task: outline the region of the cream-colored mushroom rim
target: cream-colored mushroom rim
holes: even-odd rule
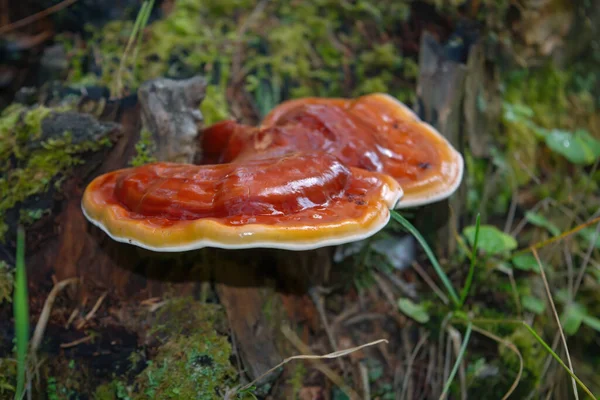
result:
[[[94,197],[94,181],[89,185],[82,200],[82,210],[86,218],[105,232],[115,241],[132,244],[149,250],[161,252],[178,252],[210,247],[227,249],[272,248],[301,251],[342,244],[361,240],[371,236],[383,228],[388,223],[390,216],[389,210],[398,202],[402,195],[402,190],[390,176],[390,182],[385,182],[382,186],[381,200],[375,203],[373,207],[367,208],[360,219],[351,219],[311,226],[284,224],[277,225],[253,224],[234,226],[224,224],[215,219],[203,219],[183,221],[177,221],[171,226],[162,226],[154,225],[147,219],[134,220],[127,216],[127,210],[117,204],[101,204]]]
[[[442,134],[429,124],[421,120],[411,109],[401,102],[388,94],[381,93],[378,93],[367,96],[375,96],[383,100],[394,103],[402,114],[402,117],[407,120],[410,119],[418,123],[428,131],[433,136],[440,141],[445,144],[450,156],[449,167],[453,169],[446,174],[452,178],[448,181],[444,181],[445,184],[436,186],[436,191],[427,190],[428,188],[422,191],[407,192],[400,202],[398,202],[395,208],[400,209],[420,206],[440,201],[450,197],[458,188],[462,181],[464,173],[464,161],[462,156]]]

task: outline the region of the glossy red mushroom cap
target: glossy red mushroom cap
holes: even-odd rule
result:
[[[231,121],[222,122],[206,129],[204,133],[203,144],[206,154],[205,162],[243,162],[254,159],[277,157],[293,152],[324,151],[335,156],[345,165],[390,175],[402,186],[405,195],[396,208],[414,207],[441,200],[451,195],[459,186],[463,173],[463,158],[443,136],[432,127],[419,119],[409,108],[390,96],[383,94],[373,94],[354,99],[306,98],[284,102],[269,113],[259,128],[237,124]]]
[[[379,231],[389,220],[389,209],[393,208],[402,195],[402,190],[395,180],[386,175],[346,166],[335,157],[324,152],[289,154],[280,158],[254,160],[242,163],[201,166],[169,163],[156,163],[138,167],[114,171],[98,177],[88,186],[83,197],[82,206],[85,216],[116,240],[156,251],[183,251],[205,247],[236,248],[267,247],[294,250],[303,250],[361,240]]]

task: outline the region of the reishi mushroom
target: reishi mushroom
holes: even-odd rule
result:
[[[225,121],[214,125],[205,130],[203,140],[205,155],[204,163],[219,162],[243,162],[250,159],[281,156],[289,152],[322,150],[334,155],[347,165],[393,176],[403,188],[404,196],[396,208],[414,207],[445,199],[457,189],[462,179],[463,171],[463,158],[441,134],[428,124],[422,121],[407,107],[389,95],[383,94],[372,94],[353,99],[305,98],[284,102],[269,113],[258,128]]]
[[[82,200],[82,208],[86,218],[99,227],[115,240],[162,252],[191,250],[209,246],[232,249],[259,247],[293,250],[305,250],[357,241],[372,235],[384,227],[390,219],[390,209],[418,206],[444,199],[454,192],[463,177],[463,158],[445,138],[396,99],[384,94],[374,94],[352,99],[332,99],[308,98],[284,102],[267,115],[259,128],[230,121],[220,122],[204,130],[202,141],[203,155],[202,165],[181,164],[162,162],[114,171],[97,177],[87,187]]]
[[[384,227],[390,218],[389,211],[401,197],[402,191],[396,181],[386,175],[346,166],[333,156],[324,152],[292,154],[281,158],[215,165],[194,165],[170,163],[154,163],[139,167],[119,170],[100,176],[91,182],[84,193],[82,205],[85,216],[115,240],[130,243],[150,250],[166,252],[191,250],[208,246],[233,249],[256,247],[304,250],[355,241],[372,235]]]

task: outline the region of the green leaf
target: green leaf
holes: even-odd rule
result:
[[[597,249],[600,249],[600,234],[596,236],[596,232],[595,234],[595,229],[591,228],[586,228],[579,231],[578,234],[587,241],[588,244],[591,244],[594,239],[594,235],[595,236],[595,240],[594,245]]]
[[[416,321],[420,323],[427,323],[430,319],[429,315],[426,310],[425,306],[422,304],[417,304],[406,298],[402,298],[398,300],[398,305],[401,311],[408,316]]]
[[[586,315],[585,317],[584,315],[582,322],[589,327],[599,332],[600,332],[600,319],[597,318],[592,316]]]
[[[596,158],[600,157],[600,141],[592,136],[588,131],[583,129],[578,129],[575,133],[579,138],[582,141],[587,144],[590,149],[591,149],[593,153]]]
[[[525,217],[528,222],[539,227],[547,229],[553,236],[558,236],[561,232],[559,228],[553,223],[541,214],[529,211],[525,212]]]
[[[531,271],[539,273],[539,267],[535,258],[531,253],[523,253],[525,254],[520,254],[513,257],[511,261],[515,268],[526,271]]]
[[[581,305],[577,303],[570,303],[563,312],[560,320],[563,327],[564,331],[567,335],[573,335],[577,332],[580,327],[583,320],[587,315],[585,308]]]
[[[336,386],[333,390],[333,400],[350,400],[350,398],[346,393]]]
[[[512,237],[504,233],[492,225],[484,225],[479,228],[478,248],[484,251],[488,254],[494,255],[504,253],[513,250],[517,247],[517,241]],[[469,226],[463,230],[463,233],[469,242],[472,247],[475,240],[476,226]]]
[[[538,315],[540,315],[545,311],[546,305],[544,301],[535,297],[531,296],[524,296],[521,301],[523,306],[526,310],[530,311]]]
[[[585,130],[578,130],[573,133],[569,131],[554,129],[548,135],[545,139],[547,146],[555,152],[561,154],[574,164],[581,164],[585,165],[592,164],[600,155],[600,142],[594,138]]]

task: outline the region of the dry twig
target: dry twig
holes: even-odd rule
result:
[[[574,372],[570,355],[566,340],[560,320],[557,312],[543,267],[536,249],[532,248],[532,252],[537,262],[547,294],[549,302],[551,306],[553,314],[555,318],[564,347],[568,363],[569,369]],[[572,378],[572,382],[575,400],[579,399],[578,395],[577,386],[574,378]]]
[[[84,319],[77,324],[76,329],[82,329],[85,325],[95,314],[108,294],[108,290],[99,297],[92,309],[84,318]]]
[[[20,28],[54,13],[55,13],[73,4],[79,0],[65,0],[44,10],[32,15],[7,25],[0,26],[0,35],[6,34],[8,32]]]
[[[51,313],[53,304],[60,291],[61,291],[70,284],[74,284],[78,282],[78,278],[71,278],[59,282],[53,286],[53,287],[45,301],[44,305],[36,326],[31,342],[31,346],[30,348],[32,353],[36,352],[40,344]]]
[[[288,340],[300,351],[306,354],[289,357],[251,382],[239,388],[235,389],[225,396],[230,399],[237,393],[249,388],[266,376],[291,361],[297,359],[311,360],[334,359],[353,353],[367,347],[382,343],[388,343],[387,339],[381,339],[355,347],[323,355],[313,355],[307,345],[302,342],[298,337],[288,326],[284,325],[281,330]],[[316,368],[323,373],[352,399],[360,399],[359,395],[351,388],[346,385],[341,377],[328,367],[321,363],[317,363]]]

